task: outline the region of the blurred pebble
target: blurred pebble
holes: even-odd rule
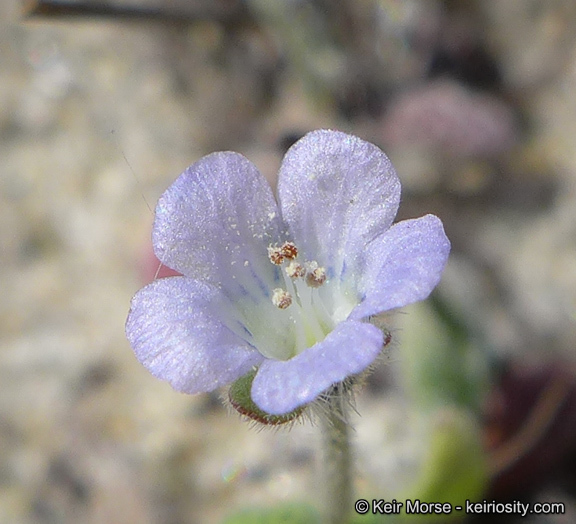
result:
[[[474,92],[456,82],[448,80],[437,80],[401,93],[392,101],[382,122],[380,131],[382,144],[386,147],[419,147],[439,151],[453,157],[493,157],[504,153],[514,145],[517,137],[516,125],[513,111],[503,102],[491,95]]]

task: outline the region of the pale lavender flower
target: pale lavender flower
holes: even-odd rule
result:
[[[384,332],[368,321],[371,316],[426,298],[439,281],[451,247],[439,219],[432,215],[391,225],[399,206],[400,184],[391,163],[379,148],[358,138],[340,132],[323,130],[307,134],[288,151],[280,168],[277,204],[269,184],[252,163],[238,153],[226,152],[210,154],[188,168],[159,198],[153,232],[154,251],[163,264],[185,275],[157,280],[139,291],[133,298],[125,332],[139,360],[156,376],[169,382],[177,390],[188,393],[208,392],[232,382],[258,367],[250,392],[256,405],[269,414],[284,414],[310,402],[330,386],[365,370],[383,350]]]

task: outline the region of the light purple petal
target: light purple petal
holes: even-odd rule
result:
[[[367,243],[383,233],[391,224],[396,215],[400,196],[400,183],[388,158],[379,148],[356,137],[337,131],[321,130],[309,133],[299,141],[287,152],[280,169],[278,192],[283,217],[289,228],[294,240],[308,259],[314,259],[331,270],[333,276],[340,277],[345,269],[355,269]]]
[[[311,401],[333,384],[342,380],[348,376],[362,371],[371,364],[383,347],[383,333],[371,324],[353,321],[345,321],[337,326],[323,341],[307,349],[290,360],[280,361],[267,359],[261,364],[252,386],[252,398],[259,407],[270,414],[285,414]]]
[[[241,296],[252,295],[253,300],[266,296],[278,276],[278,269],[269,262],[266,249],[268,244],[278,241],[280,222],[278,209],[270,186],[254,165],[241,155],[229,151],[208,155],[189,167],[166,191],[158,201],[153,232],[153,243],[156,254],[163,264],[187,276],[222,286],[229,296]]]
[[[425,299],[439,282],[450,251],[450,243],[446,236],[440,219],[433,215],[427,215],[420,218],[400,222],[391,227],[387,232],[367,247],[367,266],[361,282],[360,292],[365,296],[362,301],[352,312],[349,318],[358,320],[381,312],[400,307]]]
[[[176,390],[188,393],[194,393],[211,391],[242,376],[263,359],[262,355],[241,338],[243,327],[229,311],[229,306],[219,290],[212,286],[183,277],[171,277],[155,281],[141,290],[134,296],[126,325],[126,335],[138,359],[155,376],[169,382]]]

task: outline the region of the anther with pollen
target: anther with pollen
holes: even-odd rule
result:
[[[292,297],[290,293],[280,288],[273,289],[272,299],[272,303],[280,309],[285,309],[289,307],[292,303]]]
[[[325,268],[321,267],[318,267],[317,263],[312,262],[306,274],[305,280],[307,285],[313,288],[317,288],[323,285],[327,277]]]
[[[268,252],[269,260],[274,264],[283,267],[285,289],[279,288],[274,289],[272,295],[272,301],[274,305],[280,309],[287,309],[292,303],[294,299],[302,307],[302,296],[309,296],[305,288],[319,288],[326,282],[327,276],[325,268],[318,265],[317,261],[308,261],[301,263],[297,260],[298,254],[298,250],[295,244],[291,242],[285,242],[280,246],[268,246]]]
[[[298,254],[298,250],[294,243],[286,241],[280,246],[268,246],[268,256],[271,262],[276,265],[281,265],[285,259],[292,260],[296,258]]]
[[[284,257],[281,252],[281,248],[276,246],[269,246],[268,249],[268,255],[269,259],[273,264],[277,265],[281,265],[284,261]]]
[[[298,253],[298,250],[295,244],[291,242],[287,241],[280,247],[281,253],[284,258],[289,260],[293,260],[297,257]]]
[[[293,279],[304,277],[306,273],[306,270],[303,265],[300,264],[293,260],[289,264],[285,269],[285,271],[288,276]]]

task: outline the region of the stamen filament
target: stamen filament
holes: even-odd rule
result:
[[[312,289],[305,285],[303,281],[301,280],[296,283],[297,292],[300,299],[302,308],[301,315],[302,322],[312,331],[312,334],[316,341],[320,341],[325,337],[326,333],[322,328],[318,320],[318,317],[313,307],[313,296]]]
[[[320,321],[326,326],[332,329],[334,321],[333,321],[332,317],[326,308],[324,301],[319,295],[318,293],[312,295],[312,299],[315,311],[321,315]]]

